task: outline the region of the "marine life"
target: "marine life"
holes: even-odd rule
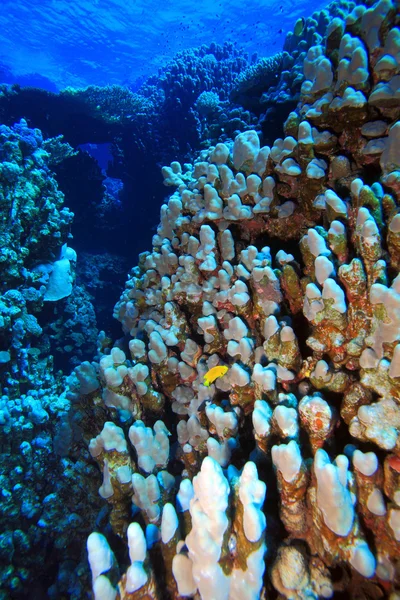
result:
[[[225,375],[229,369],[227,366],[217,366],[208,370],[208,372],[204,375],[204,379],[203,382],[204,386],[209,387],[216,379]]]
[[[100,58],[94,50],[64,74],[86,83],[57,92],[22,86],[0,87],[0,233],[0,476],[2,499],[0,510],[0,600],[28,598],[116,600],[257,599],[377,598],[395,600],[400,596],[400,208],[399,4],[392,0],[339,0],[298,20],[275,55],[249,53],[226,40],[221,46],[206,38],[218,25],[196,19],[197,4],[184,21],[205,42],[174,54],[173,45],[184,45],[186,30],[178,1],[157,39],[156,58],[168,51],[169,62],[127,88],[130,70],[115,60],[115,78],[98,82],[97,60],[110,61],[119,51],[99,23],[99,38],[110,45]],[[270,50],[279,39],[273,33],[288,27],[258,6],[241,6],[240,28],[234,18],[235,5],[218,7],[219,33],[250,43],[261,35]],[[142,20],[143,57],[147,53],[145,11]],[[125,20],[116,19],[119,37],[123,41]],[[23,26],[28,39],[39,30]],[[45,78],[53,66],[42,60]],[[156,10],[150,24],[157,31]],[[130,52],[126,43],[122,63]]]

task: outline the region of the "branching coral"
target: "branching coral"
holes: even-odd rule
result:
[[[231,92],[231,99],[235,102],[249,108],[251,104],[251,99],[254,95],[258,100],[262,93],[277,83],[282,67],[283,53],[279,52],[271,57],[261,59],[256,63],[250,66],[237,77],[235,84]]]
[[[90,117],[95,118],[100,114],[105,121],[110,124],[116,124],[135,119],[142,120],[150,115],[154,107],[152,102],[141,95],[131,92],[128,88],[116,85],[102,87],[94,86],[89,86],[84,89],[65,88],[59,95],[67,101],[72,101]]]

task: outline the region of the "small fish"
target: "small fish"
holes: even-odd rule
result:
[[[297,20],[294,27],[294,34],[297,36],[301,36],[304,30],[305,24],[305,19],[302,17]]]
[[[203,381],[204,386],[209,387],[216,379],[225,375],[228,370],[229,370],[227,366],[218,366],[211,368],[204,376],[204,383]]]

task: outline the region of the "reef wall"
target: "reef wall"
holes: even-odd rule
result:
[[[125,335],[97,362],[84,362],[71,378],[69,396],[92,455],[104,474],[99,493],[111,507],[110,526],[126,547],[118,549],[119,565],[100,529],[90,535],[87,543],[95,600],[122,598],[330,598],[398,598],[400,593],[400,259],[400,52],[399,3],[381,0],[369,8],[360,4],[345,18],[334,17],[328,25],[324,42],[310,47],[305,58],[299,104],[284,122],[285,137],[261,148],[256,130],[243,132],[233,141],[206,148],[191,165],[174,162],[163,168],[164,184],[177,188],[163,207],[152,251],[141,255],[114,310]]]

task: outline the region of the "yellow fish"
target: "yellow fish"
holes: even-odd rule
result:
[[[227,366],[218,366],[211,368],[204,376],[204,383],[203,381],[204,386],[209,387],[216,379],[225,375],[228,370],[229,370]]]

